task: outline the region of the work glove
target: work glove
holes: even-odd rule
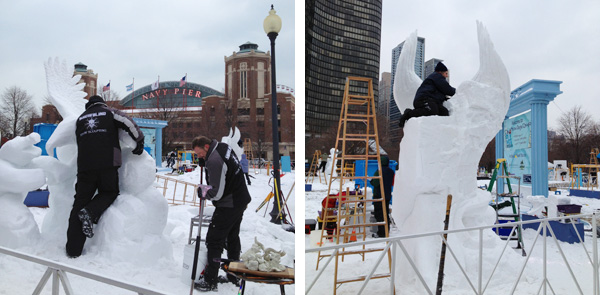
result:
[[[144,150],[144,142],[142,141],[139,142],[138,141],[136,146],[132,151],[132,153],[137,155],[141,155]]]
[[[201,184],[198,186],[198,190],[197,190],[199,198],[203,200],[206,200],[207,198],[207,192],[213,187],[210,185],[205,185]]]

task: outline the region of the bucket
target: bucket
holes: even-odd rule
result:
[[[181,280],[184,284],[189,285],[192,283],[190,282],[193,268],[193,263],[195,248],[195,244],[188,244],[184,246],[184,250],[183,267],[182,269]],[[205,246],[201,244],[200,247],[198,256],[196,274],[195,281],[198,282],[200,277],[204,270],[207,260],[207,250]]]
[[[310,244],[310,248],[314,248],[322,246],[321,244],[320,246],[321,234],[322,230],[314,230],[310,232],[309,238]]]

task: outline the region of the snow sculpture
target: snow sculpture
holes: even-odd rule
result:
[[[3,145],[0,151],[0,246],[15,248],[36,245],[40,236],[38,226],[34,219],[33,215],[23,203],[28,192],[39,188],[45,184],[45,177],[44,172],[40,169],[35,167],[31,160],[41,155],[41,149],[33,145],[40,141],[40,135],[35,132],[25,137],[17,137]]]
[[[330,175],[332,177],[337,177],[337,172],[335,168],[333,171],[333,175],[331,175],[332,171],[332,168],[334,156],[335,155],[337,154],[337,150],[335,148],[331,148],[330,151],[326,165],[325,171],[326,175]],[[339,164],[339,158],[336,162],[336,167],[338,162]]]
[[[236,127],[235,127],[231,129],[228,136],[223,136],[221,142],[226,143],[230,146],[235,153],[238,158],[238,160],[241,159],[241,156],[244,152],[243,148],[239,144],[241,136],[241,134],[238,128]]]
[[[244,252],[240,257],[244,264],[248,269],[256,271],[257,270],[266,272],[270,272],[274,271],[276,272],[283,271],[287,268],[285,266],[280,264],[281,257],[287,254],[283,251],[276,251],[270,247],[265,249],[263,244],[259,242],[255,236],[255,242],[248,251]]]
[[[450,117],[433,116],[408,119],[404,129],[404,137],[400,145],[399,170],[396,175],[392,215],[402,235],[443,230],[447,196],[452,193],[453,197],[450,219],[450,229],[489,225],[495,222],[494,210],[488,206],[490,194],[477,188],[475,175],[479,160],[486,146],[500,129],[509,106],[510,82],[505,66],[496,51],[484,26],[477,21],[480,61],[480,69],[472,80],[463,82],[458,88],[455,96],[445,103],[450,111]],[[396,103],[402,109],[412,106],[414,95],[421,82],[414,72],[417,37],[415,32],[407,40],[398,62],[394,91]],[[430,289],[434,289],[438,272],[441,239],[437,236],[410,240],[405,242],[409,255],[420,271]],[[459,260],[467,264],[467,268],[476,269],[475,260],[468,257],[477,257],[477,233],[449,234],[449,242],[459,246],[453,249]],[[397,278],[408,281],[417,279],[405,258],[400,253]],[[447,254],[445,274],[461,272]],[[484,239],[492,244],[499,240],[491,230],[484,232]]]
[[[144,266],[152,265],[160,258],[172,258],[171,244],[163,232],[167,222],[168,206],[163,196],[152,186],[156,169],[152,157],[147,153],[138,156],[131,153],[136,144],[122,129],[119,134],[122,151],[122,165],[119,170],[120,195],[105,212],[94,229],[96,234],[93,238],[87,240],[84,249],[84,255],[88,254],[99,255],[111,261],[125,261]],[[74,195],[77,169],[77,147],[75,135],[75,121],[84,110],[86,94],[81,91],[85,84],[78,84],[80,75],[73,76],[73,67],[67,67],[65,60],[61,63],[58,59],[50,59],[45,64],[50,101],[56,106],[64,120],[59,124],[45,146],[51,154],[56,147],[58,160],[51,157],[40,157],[34,161],[43,168],[48,178],[47,183],[52,195],[50,199],[49,209],[42,226],[42,237],[62,247],[66,242],[66,232]]]

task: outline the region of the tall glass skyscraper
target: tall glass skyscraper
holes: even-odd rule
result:
[[[425,67],[422,79],[424,79],[434,72],[435,71],[435,67],[439,62],[443,62],[443,60],[441,59],[433,58],[425,62]]]
[[[404,43],[402,42],[392,50],[392,77],[391,75],[392,86],[390,100],[390,118],[389,135],[393,141],[399,141],[399,135],[400,137],[399,128],[399,122],[401,115],[401,111],[405,110],[399,110],[393,97],[393,84],[395,80],[396,68]],[[417,76],[419,76],[423,81],[424,77],[424,67],[425,45],[425,38],[419,37],[417,39],[417,50],[415,58],[415,65],[414,69]]]
[[[324,133],[330,131],[332,126],[337,126],[342,103],[346,77],[351,76],[369,77],[373,79],[374,92],[376,99],[378,95],[382,0],[305,0],[305,59],[306,121],[305,132],[307,139],[313,136],[318,137]]]

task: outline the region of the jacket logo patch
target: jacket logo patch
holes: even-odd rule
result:
[[[98,123],[98,120],[94,118],[90,118],[87,122],[86,125],[87,129],[92,130],[97,127]]]

